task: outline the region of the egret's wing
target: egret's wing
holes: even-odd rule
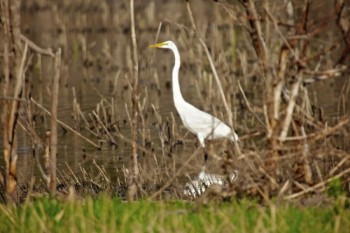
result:
[[[200,110],[189,104],[186,108],[184,108],[185,111],[181,113],[179,112],[185,126],[192,132],[196,134],[201,134],[205,136],[206,137],[210,135],[211,134],[213,134],[213,138],[222,137],[228,135],[231,131],[231,130],[226,124],[222,122],[217,118],[205,112]]]

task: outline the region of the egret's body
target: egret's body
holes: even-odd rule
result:
[[[172,79],[173,97],[175,106],[182,121],[186,128],[197,136],[200,143],[203,148],[205,145],[205,138],[210,140],[214,139],[227,138],[233,141],[238,141],[238,137],[234,130],[224,123],[217,118],[197,108],[189,103],[185,101],[181,93],[179,81],[180,57],[177,47],[171,40],[164,42],[152,45],[149,47],[158,48],[170,49],[173,53],[175,57],[175,62],[172,73]]]

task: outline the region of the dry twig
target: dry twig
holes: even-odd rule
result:
[[[138,63],[137,47],[135,27],[134,6],[134,0],[130,0],[130,9],[131,31],[131,36],[133,52],[133,77],[134,75],[132,94],[132,102],[133,110],[132,129],[133,140],[132,149],[132,157],[133,165],[132,174],[129,178],[128,185],[128,200],[134,200],[136,195],[137,191],[136,179],[138,178],[139,174],[137,154],[137,119],[139,114],[138,103],[139,99],[138,88],[138,74],[139,70]]]
[[[50,144],[49,175],[50,173],[49,185],[50,193],[55,195],[56,189],[57,178],[56,173],[56,167],[57,145],[57,116],[58,106],[59,84],[60,77],[61,61],[61,49],[59,48],[56,53],[55,55],[54,62],[54,76],[52,80],[52,90],[51,123]]]

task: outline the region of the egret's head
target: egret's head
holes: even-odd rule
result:
[[[149,45],[150,48],[160,48],[169,49],[173,49],[175,45],[172,41],[167,41],[163,42],[155,44]]]

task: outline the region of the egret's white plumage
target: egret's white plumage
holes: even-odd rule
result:
[[[175,62],[172,73],[172,79],[173,97],[176,108],[181,118],[183,123],[188,130],[195,134],[198,138],[202,147],[206,146],[205,145],[205,139],[212,139],[227,138],[233,141],[239,141],[238,137],[234,130],[224,123],[217,118],[205,112],[200,110],[189,103],[185,101],[181,93],[179,82],[180,56],[178,49],[174,42],[170,41],[166,41],[158,44],[150,45],[150,47],[155,48],[159,48],[170,49],[173,53],[175,57]]]

